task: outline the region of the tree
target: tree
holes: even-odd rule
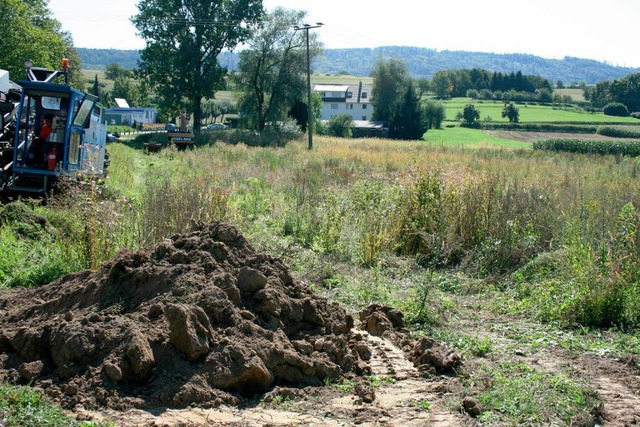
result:
[[[111,93],[111,100],[117,98],[121,98],[126,100],[128,104],[132,107],[139,107],[139,97],[140,93],[137,86],[136,82],[129,78],[123,77],[119,77],[115,79]]]
[[[47,9],[47,0],[1,0],[0,5],[0,27],[2,31],[0,38],[0,68],[8,70],[13,81],[25,78],[25,60],[30,59],[35,66],[58,70],[61,68],[61,58],[68,58],[70,66],[68,77],[69,84],[79,89],[84,89],[84,82],[80,73],[80,62],[71,37],[68,33],[63,31],[60,22],[51,17],[51,12]]]
[[[519,109],[512,103],[508,103],[510,104],[505,104],[501,114],[503,119],[504,117],[508,118],[509,122],[512,123],[518,123],[519,119]]]
[[[354,125],[353,118],[348,114],[343,113],[330,117],[327,129],[329,135],[339,137],[346,138],[350,138],[352,135],[352,129]]]
[[[446,116],[446,111],[444,106],[441,102],[435,101],[428,101],[424,108],[425,119],[426,125],[428,129],[437,129],[441,128],[442,123]]]
[[[394,105],[404,93],[407,87],[412,81],[409,70],[404,62],[396,59],[385,61],[381,56],[376,60],[371,73],[373,78],[372,103],[374,107],[373,120],[387,122],[391,119],[391,115]]]
[[[453,89],[453,84],[448,74],[444,72],[437,72],[434,76],[431,83],[431,90],[435,93],[438,98],[448,98],[451,96]]]
[[[224,86],[224,80],[227,70],[220,66],[217,57],[225,49],[231,49],[248,38],[252,28],[264,13],[261,0],[141,0],[138,4],[139,14],[131,19],[141,37],[146,40],[146,47],[141,51],[140,72],[152,84],[163,99],[163,105],[175,111],[184,108],[192,112],[194,132],[199,132],[201,125],[201,103],[203,98],[213,98],[215,92]]]
[[[468,104],[464,106],[463,112],[458,112],[456,119],[462,121],[461,125],[464,127],[479,127],[480,111],[476,109],[473,104]]]
[[[263,133],[267,122],[283,121],[296,103],[303,103],[307,89],[306,35],[304,31],[295,31],[294,27],[301,25],[306,12],[276,8],[273,12],[266,16],[261,25],[248,41],[248,48],[241,52],[235,82],[240,92],[239,105],[243,115],[243,120],[251,127]],[[314,33],[309,33],[310,58],[313,58],[319,54],[321,48]],[[308,119],[304,113],[306,123]]]
[[[418,97],[419,95],[419,99],[422,99],[423,95],[429,91],[430,89],[430,82],[428,78],[426,77],[420,77],[416,79],[416,80],[419,92]]]
[[[116,63],[111,63],[106,65],[105,70],[105,77],[110,80],[115,80],[119,78],[132,78],[135,76],[131,70],[127,69]]]
[[[425,120],[424,112],[420,104],[414,85],[411,84],[406,87],[402,101],[394,104],[393,109],[389,123],[389,137],[398,139],[409,140],[421,140],[428,127]]]

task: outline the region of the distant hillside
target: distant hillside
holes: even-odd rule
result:
[[[324,55],[316,60],[313,65],[314,72],[321,74],[348,74],[358,76],[369,76],[372,67],[378,57],[404,59],[413,76],[424,76],[430,78],[438,71],[450,69],[462,69],[481,68],[489,71],[507,73],[521,71],[526,75],[538,75],[554,82],[561,80],[566,84],[583,81],[590,84],[623,77],[633,73],[640,73],[640,68],[618,67],[593,60],[570,57],[562,59],[548,59],[526,54],[501,54],[459,51],[438,51],[433,49],[413,47],[389,46],[376,48],[330,49],[324,50]],[[126,68],[134,68],[139,58],[139,51],[133,50],[93,49],[77,48],[84,69],[104,69],[108,63],[117,63]],[[232,70],[236,68],[237,55],[233,53],[225,53],[220,62]]]

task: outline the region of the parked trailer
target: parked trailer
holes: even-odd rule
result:
[[[13,97],[9,98],[9,92],[4,92],[5,96],[4,109],[12,111],[3,115],[1,139],[2,151],[0,158],[0,191],[8,191],[32,193],[45,193],[56,181],[66,178],[74,178],[80,175],[100,175],[105,173],[108,162],[106,151],[106,138],[107,128],[104,108],[98,104],[96,97],[73,88],[67,84],[67,61],[63,60],[63,72],[27,66],[27,75],[29,80],[18,81],[13,90]],[[50,132],[45,139],[39,137],[46,117]],[[64,76],[64,83],[55,82]],[[19,101],[15,95],[16,90],[20,93]]]

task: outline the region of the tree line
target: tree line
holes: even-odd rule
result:
[[[604,108],[611,104],[621,104],[624,108],[621,109],[619,105],[614,107],[621,112],[612,115],[629,115],[629,112],[640,112],[640,73],[634,73],[622,78],[611,81],[603,81],[596,84],[595,87],[586,87],[584,90],[584,97],[596,108]]]
[[[450,70],[437,72],[433,77],[431,84],[431,89],[439,98],[460,97],[464,97],[469,90],[499,92],[506,92],[510,91],[532,93],[542,90],[553,92],[553,86],[550,81],[542,77],[534,75],[525,75],[520,71],[508,73],[492,72],[482,69],[474,68],[472,69]]]

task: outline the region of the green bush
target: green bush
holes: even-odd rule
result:
[[[332,116],[329,121],[327,130],[329,135],[338,137],[349,138],[352,136],[352,129],[354,125],[353,118],[348,114],[337,114],[339,115]]]
[[[604,115],[621,117],[625,117],[629,116],[629,112],[627,108],[624,104],[616,102],[606,104],[603,108]]]

